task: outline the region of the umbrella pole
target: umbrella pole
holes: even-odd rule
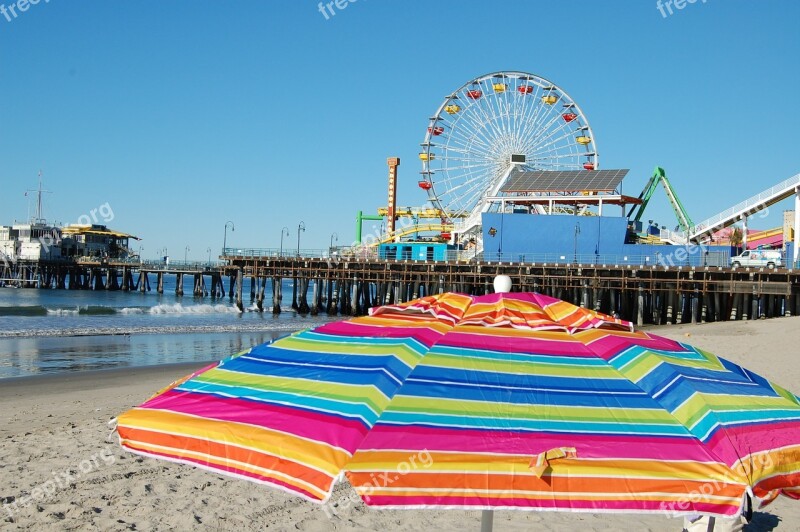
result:
[[[481,532],[492,532],[493,528],[493,510],[483,510],[481,517]]]

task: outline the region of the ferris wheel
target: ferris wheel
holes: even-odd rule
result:
[[[566,92],[545,78],[524,72],[496,72],[471,80],[447,96],[429,122],[419,157],[422,162],[422,177],[418,185],[427,192],[429,201],[448,219],[466,217],[475,211],[488,210],[487,198],[496,195],[513,167],[518,166],[523,170],[594,170],[598,168],[598,156],[595,141],[588,121],[579,107]]]

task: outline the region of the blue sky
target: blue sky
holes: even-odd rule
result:
[[[166,246],[171,256],[206,259],[208,246],[218,253],[227,219],[236,224],[227,241],[237,247],[278,247],[283,225],[292,231],[283,246],[295,248],[299,221],[305,222],[301,248],[326,248],[334,231],[341,245],[353,241],[356,211],[372,213],[386,202],[386,157],[400,156],[399,204],[422,205],[426,199],[416,185],[420,165],[417,155],[429,118],[446,95],[474,77],[499,70],[527,70],[555,81],[581,105],[593,128],[603,168],[631,168],[623,192],[637,196],[656,165],[664,166],[689,213],[697,222],[799,172],[797,140],[800,37],[796,29],[800,6],[795,0],[699,0],[664,18],[653,0],[585,1],[493,0],[358,0],[326,19],[312,0],[236,1],[42,1],[8,20],[0,17],[0,223],[27,218],[26,188],[34,188],[40,168],[45,176],[47,218],[68,223],[108,202],[114,211],[113,227],[142,236],[145,257]],[[646,216],[672,227],[676,222],[662,193],[652,201]],[[778,206],[761,226],[780,225]]]

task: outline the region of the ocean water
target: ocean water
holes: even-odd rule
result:
[[[164,294],[114,291],[53,290],[0,288],[0,379],[41,374],[173,363],[216,360],[301,329],[317,326],[331,320],[328,316],[300,316],[291,309],[291,281],[284,281],[281,315],[273,315],[271,311],[272,293],[265,294],[265,312],[258,312],[254,302],[249,302],[250,288],[247,282],[243,288],[245,311],[240,313],[230,298],[216,299],[174,295],[174,278],[165,277]]]

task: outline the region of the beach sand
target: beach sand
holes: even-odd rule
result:
[[[122,451],[107,424],[113,417],[142,402],[168,383],[204,365],[190,364],[0,380],[0,530],[318,530],[480,530],[480,511],[376,511],[350,499],[354,491],[344,484],[337,487],[330,506],[322,507],[265,487],[189,467],[140,457]],[[656,327],[646,330],[701,347],[741,364],[798,393],[800,372],[797,354],[800,343],[800,317],[760,321]],[[681,520],[659,516],[497,511],[495,515],[495,530],[612,531],[681,531]],[[747,531],[800,529],[800,503],[783,497],[757,514]]]

